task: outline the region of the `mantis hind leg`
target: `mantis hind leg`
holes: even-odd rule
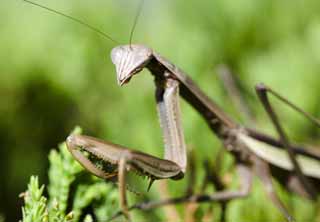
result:
[[[271,200],[277,207],[286,218],[288,221],[292,221],[294,220],[292,216],[291,216],[282,202],[277,195],[274,188],[271,177],[269,165],[264,161],[260,159],[256,158],[255,161],[255,172],[258,177],[259,177],[263,184],[265,189]]]
[[[315,118],[302,110],[280,95],[268,87],[263,84],[258,84],[256,87],[256,91],[260,100],[262,104],[273,124],[280,138],[280,140],[284,148],[286,149],[290,159],[293,166],[293,169],[299,180],[307,192],[310,199],[316,199],[316,193],[315,189],[308,179],[303,173],[299,164],[295,157],[295,153],[291,146],[288,138],[281,125],[277,115],[271,105],[268,98],[268,92],[275,96],[277,98],[284,102],[292,108],[302,114],[310,120],[320,126],[320,121]]]

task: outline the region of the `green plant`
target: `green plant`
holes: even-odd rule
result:
[[[27,191],[21,194],[25,203],[22,209],[23,217],[22,222],[51,222],[84,221],[93,221],[95,219],[99,221],[105,220],[110,217],[115,207],[118,207],[117,197],[117,193],[112,185],[96,178],[84,172],[83,168],[74,160],[68,151],[65,143],[61,143],[58,150],[53,149],[49,155],[50,166],[49,171],[48,197],[45,196],[45,185],[39,185],[39,180],[37,176],[31,176]],[[81,132],[80,128],[74,131]]]

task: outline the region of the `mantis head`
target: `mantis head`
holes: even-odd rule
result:
[[[130,80],[132,76],[140,72],[148,63],[151,59],[153,53],[151,49],[143,45],[133,44],[135,45],[130,45],[118,46],[114,48],[111,52],[111,59],[116,68],[118,84],[121,86],[126,83]]]

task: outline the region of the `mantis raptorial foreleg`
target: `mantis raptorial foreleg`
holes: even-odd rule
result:
[[[185,144],[181,121],[181,115],[179,101],[179,82],[176,80],[170,78],[168,79],[160,80],[156,79],[156,98],[159,117],[164,139],[165,151],[164,158],[172,161],[176,163],[181,167],[181,171],[185,173],[187,163],[186,152],[186,146]]]
[[[78,161],[86,168],[94,174],[100,177],[105,178],[110,177],[103,170],[97,169],[93,162],[87,159],[77,148],[83,149],[88,152],[92,152],[92,154],[103,159],[104,161],[113,163],[117,168],[110,174],[113,177],[118,175],[120,199],[120,204],[125,216],[129,219],[126,194],[126,170],[137,170],[142,174],[150,177],[149,190],[154,180],[166,178],[178,179],[182,178],[185,171],[187,162],[186,155],[186,150],[181,122],[181,118],[179,100],[179,82],[171,78],[160,80],[156,79],[156,97],[160,122],[162,127],[165,146],[165,161],[149,155],[137,152],[108,143],[102,142],[98,143],[95,139],[82,136],[70,136],[67,141],[69,149]],[[82,140],[83,144],[75,140]],[[134,155],[139,154],[140,159]],[[90,140],[95,143],[90,144]]]
[[[169,160],[162,159],[143,153],[136,151],[114,144],[91,137],[80,135],[70,135],[67,139],[67,147],[76,160],[89,171],[100,178],[108,179],[118,177],[119,184],[120,204],[125,215],[129,218],[127,206],[125,176],[127,171],[136,171],[139,175],[144,175],[150,178],[150,186],[153,180],[160,179],[181,179],[184,174],[179,166],[175,163]]]

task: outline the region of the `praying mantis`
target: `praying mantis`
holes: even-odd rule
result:
[[[130,44],[115,47],[111,53],[111,59],[116,69],[118,85],[122,86],[128,83],[134,75],[138,74],[146,67],[154,77],[155,87],[155,96],[164,142],[164,155],[163,159],[141,152],[92,137],[72,134],[67,137],[66,144],[71,154],[83,167],[93,174],[103,179],[118,180],[120,204],[123,214],[130,219],[128,204],[126,196],[126,172],[134,171],[141,175],[147,176],[150,180],[148,191],[155,180],[166,179],[179,180],[183,178],[186,172],[187,164],[187,154],[181,119],[181,113],[179,101],[180,96],[190,104],[205,120],[212,132],[219,138],[226,149],[234,156],[236,167],[240,181],[240,189],[235,191],[222,191],[211,194],[184,196],[137,206],[135,208],[147,209],[162,205],[180,203],[185,201],[196,202],[226,201],[247,196],[250,192],[253,175],[255,175],[262,181],[267,193],[272,201],[288,221],[292,222],[293,218],[275,192],[271,178],[275,178],[289,190],[306,197],[315,200],[317,195],[320,183],[320,155],[301,146],[293,145],[288,139],[268,98],[268,93],[279,99],[300,113],[319,126],[320,121],[306,113],[269,87],[263,84],[256,85],[256,92],[277,132],[280,139],[276,139],[258,131],[242,126],[229,117],[214,101],[207,96],[187,74],[150,48],[144,45]],[[47,9],[45,6],[36,5]]]

